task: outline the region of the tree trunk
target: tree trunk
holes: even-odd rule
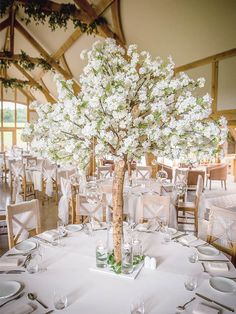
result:
[[[115,260],[117,263],[121,262],[121,251],[123,227],[123,191],[124,179],[126,163],[123,159],[122,161],[116,162],[115,165],[114,176],[112,192],[113,200],[113,232],[114,254]]]
[[[154,160],[157,161],[156,155],[155,157],[152,153],[147,153],[145,154],[146,164],[147,166],[151,166],[152,168],[152,173],[151,177],[154,178],[156,178],[157,170],[158,172],[158,167],[157,165],[153,165],[152,163]]]

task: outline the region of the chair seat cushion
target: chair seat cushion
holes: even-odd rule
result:
[[[180,209],[182,208],[186,209],[190,209],[194,210],[196,207],[194,203],[195,202],[187,202],[179,201],[177,206],[179,210]]]

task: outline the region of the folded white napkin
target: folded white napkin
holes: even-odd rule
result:
[[[32,313],[35,309],[34,307],[29,304],[21,304],[17,306],[16,305],[14,301],[14,309],[12,304],[11,303],[5,306],[4,307],[4,313],[7,314],[28,314]]]
[[[15,267],[19,265],[21,260],[23,259],[19,258],[7,258],[3,257],[1,258],[0,259],[0,268],[1,266],[5,266],[6,267],[11,266]]]
[[[59,235],[60,234],[56,231],[58,230],[49,230],[42,233],[42,238],[44,238],[46,240],[50,241],[54,241],[58,239]]]
[[[199,303],[195,309],[194,309],[192,313],[195,314],[219,314],[219,310],[208,306],[204,304],[200,303],[200,305]]]
[[[93,220],[92,222],[92,226],[93,230],[100,230],[101,228],[101,230],[106,228],[106,223],[104,223],[100,222],[100,223],[97,221]]]
[[[182,244],[186,244],[188,245],[192,242],[196,241],[197,239],[198,238],[193,235],[187,235],[185,236],[180,238],[179,241],[180,242],[184,243]]]
[[[227,263],[213,262],[210,262],[206,263],[206,265],[210,270],[217,271],[227,271],[229,270],[228,267]]]

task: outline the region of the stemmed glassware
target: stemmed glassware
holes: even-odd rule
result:
[[[63,221],[60,219],[58,219],[57,224],[58,240],[58,246],[62,246],[62,241],[61,241],[63,236],[65,235],[65,227]]]

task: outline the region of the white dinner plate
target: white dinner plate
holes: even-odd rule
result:
[[[15,281],[2,281],[4,282],[0,282],[0,299],[4,299],[12,296],[18,292],[21,288],[21,284],[19,282]]]
[[[29,240],[25,240],[27,241],[23,241],[15,246],[15,248],[17,251],[24,252],[28,252],[36,248],[37,245],[36,242],[31,241]]]
[[[76,232],[82,230],[83,226],[84,225],[78,224],[70,224],[66,226],[65,229],[70,232]]]
[[[215,256],[219,255],[219,250],[218,250],[215,248],[211,246],[203,246],[205,245],[197,247],[198,252],[204,255],[209,256]]]
[[[171,235],[173,235],[177,233],[177,230],[173,228],[167,228],[167,232]]]
[[[230,279],[222,277],[213,277],[209,279],[210,286],[214,289],[220,292],[227,293],[234,293],[236,290],[236,282]]]

